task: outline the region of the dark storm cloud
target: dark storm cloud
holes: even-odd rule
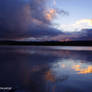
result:
[[[81,34],[79,38],[77,39],[84,40],[92,40],[92,29],[82,29],[81,32]]]
[[[55,29],[50,27],[51,23],[51,20],[48,19],[48,17],[52,17],[52,15],[46,16],[45,10],[46,12],[46,7],[45,3],[49,0],[0,0],[0,38],[13,38],[24,37],[35,36],[33,37],[38,36],[42,36],[46,35],[51,36],[57,35],[62,33],[61,32]]]

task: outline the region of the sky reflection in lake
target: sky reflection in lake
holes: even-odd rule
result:
[[[18,47],[19,46],[14,47],[10,47],[6,46],[7,47],[0,47],[0,86],[3,87],[11,87],[15,90],[12,92],[62,92],[92,92],[92,51],[86,50],[86,51],[82,49],[82,50],[68,50],[57,49],[58,47]]]

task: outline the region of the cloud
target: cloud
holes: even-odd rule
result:
[[[53,18],[53,16],[54,18],[56,14],[56,10],[54,9],[49,9],[45,14],[46,19],[49,21],[51,21]]]
[[[72,32],[81,31],[83,29],[91,29],[92,27],[92,19],[84,19],[76,21],[74,24],[63,24],[58,27],[58,29],[61,29],[65,31],[63,32]]]
[[[48,9],[46,5],[46,2],[48,2],[48,0],[1,0],[0,3],[0,38],[14,39],[17,38],[15,39],[22,37],[30,37],[34,36],[32,37],[41,36],[52,36],[61,34],[62,32],[51,27],[51,22],[56,15],[56,10],[54,9]]]

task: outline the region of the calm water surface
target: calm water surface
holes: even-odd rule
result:
[[[12,87],[12,90],[7,90],[2,92],[92,92],[92,47],[41,47],[43,46],[37,47],[32,47],[34,46],[26,47],[20,47],[16,46],[12,47],[5,46],[1,47],[0,48],[0,87]],[[1,92],[1,89],[0,91]]]

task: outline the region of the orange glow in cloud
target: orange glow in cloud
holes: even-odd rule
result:
[[[82,19],[84,20],[77,21],[76,24],[78,25],[84,23],[88,23],[88,25],[92,26],[92,19]]]
[[[83,19],[75,21],[75,23],[71,24],[63,24],[58,26],[57,28],[60,30],[62,29],[64,32],[70,32],[81,31],[82,29],[86,29],[87,27],[87,29],[91,28],[92,30],[92,19]]]
[[[55,9],[51,9],[47,12],[46,13],[45,15],[47,20],[51,21],[54,17],[56,14],[56,10]]]
[[[91,26],[92,24],[92,19],[90,20],[91,22]]]
[[[81,68],[81,66],[79,65],[75,65],[71,68],[78,72],[78,74],[85,74],[92,73],[92,66],[88,66],[87,68]]]

